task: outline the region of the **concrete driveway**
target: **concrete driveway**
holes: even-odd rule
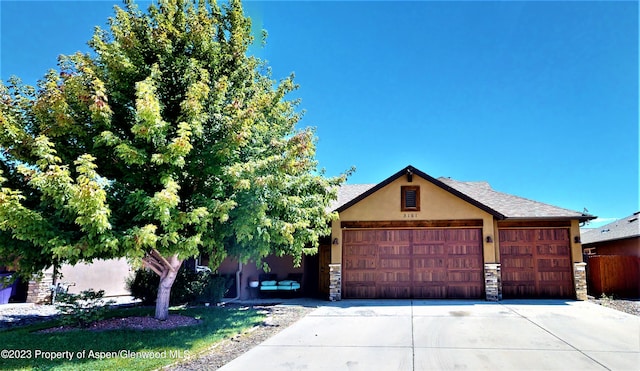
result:
[[[477,370],[640,370],[640,317],[627,314],[587,302],[552,300],[507,300],[497,303],[480,301],[418,300],[347,300],[333,303],[327,302],[293,325],[223,367],[224,371],[239,370],[446,370],[458,369]]]

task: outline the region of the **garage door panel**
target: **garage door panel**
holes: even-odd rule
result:
[[[546,272],[539,272],[537,275],[538,280],[541,282],[556,283],[559,285],[561,285],[568,280],[571,279],[571,275],[566,272],[562,271],[551,272],[550,270]]]
[[[500,251],[506,255],[513,256],[532,256],[533,252],[533,246],[529,245],[522,245],[518,243],[514,243],[509,241],[502,241],[502,238],[500,241]]]
[[[457,243],[472,242],[474,243],[480,240],[480,229],[450,229],[445,231],[445,239],[448,241],[456,241]]]
[[[377,298],[377,290],[375,284],[368,285],[356,283],[352,282],[350,285],[345,287],[345,297],[354,298]]]
[[[447,297],[447,287],[444,283],[440,285],[426,285],[414,287],[414,298],[429,299],[441,299]]]
[[[425,230],[413,230],[413,242],[418,244],[427,241],[433,243],[440,241],[443,242],[446,240],[446,230],[423,229]]]
[[[481,229],[426,229],[424,230],[390,230],[358,231],[358,237],[348,236],[356,231],[344,231],[343,236],[345,242],[344,251],[345,270],[349,271],[353,267],[370,267],[378,272],[375,298],[480,298],[483,294],[484,286]],[[363,285],[361,281],[351,282],[351,276],[346,273],[344,283],[346,297],[360,298],[371,297],[370,285]],[[367,245],[367,249],[351,249],[352,245]],[[353,253],[361,256],[348,256]],[[371,251],[371,246],[375,247],[375,251]],[[372,234],[376,238],[371,241]]]
[[[556,257],[561,256],[565,257],[569,256],[570,250],[569,246],[565,245],[536,245],[536,252],[538,256],[542,256],[547,255]]]
[[[380,262],[378,267],[382,269],[389,269],[404,270],[411,271],[411,259],[407,258],[403,258],[399,259],[395,258],[387,258],[385,259],[381,257]]]
[[[346,259],[344,264],[347,269],[372,269],[372,270],[376,269],[376,259],[372,257],[371,258],[361,257],[355,257],[355,256]]]
[[[538,259],[538,271],[566,271],[566,266],[570,263],[569,259],[557,258],[559,259]]]
[[[375,241],[376,237],[375,233],[371,233],[371,231],[367,231],[363,230],[364,231],[349,231],[349,233],[343,235],[343,241],[345,244],[364,243],[370,243]]]
[[[571,264],[571,253],[568,229],[546,229],[512,230],[499,230],[500,254],[502,277],[503,297],[508,298],[546,297],[553,298],[569,298],[573,296],[573,280]]]
[[[511,284],[503,285],[503,296],[506,298],[524,298],[522,297],[528,298],[538,296],[536,291],[535,286],[532,281],[530,285],[529,283]]]
[[[446,269],[447,265],[446,266],[447,260],[444,258],[414,258],[413,261],[414,265],[413,266],[414,269],[427,269],[431,270],[436,269]]]
[[[376,277],[376,281],[382,283],[386,284],[399,282],[400,283],[411,283],[412,279],[411,277],[411,273],[408,269],[407,271],[387,271],[377,272]]]
[[[427,270],[419,272],[414,272],[413,276],[413,280],[416,286],[426,286],[430,284],[437,283],[443,283],[448,281],[448,274],[446,270],[442,269],[443,270]]]
[[[481,273],[474,271],[469,271],[467,270],[463,271],[449,270],[447,273],[448,281],[453,284],[460,283],[469,284],[469,282],[477,282],[481,281],[483,276]]]
[[[366,284],[373,285],[378,278],[378,272],[374,270],[367,271],[357,270],[345,270],[344,277],[348,281],[353,283]]]
[[[449,284],[447,288],[447,297],[454,299],[460,299],[478,297],[482,295],[483,288],[476,286],[476,287],[465,285],[457,285]]]
[[[347,246],[346,251],[347,249],[347,256],[377,256],[377,249],[376,245],[370,244],[366,244],[362,245],[358,244],[352,244]]]
[[[482,267],[482,262],[477,258],[459,257],[449,257],[447,263],[447,267],[450,269],[465,269],[476,270]]]
[[[476,258],[481,255],[481,247],[477,246],[465,244],[450,244],[447,248],[448,255],[458,255],[472,257]]]
[[[510,269],[519,270],[525,270],[529,269],[533,270],[534,263],[533,262],[533,257],[525,257],[511,256],[501,255],[501,262],[502,270],[506,270],[509,271]]]
[[[535,231],[535,239],[538,241],[564,241],[569,240],[569,233],[568,229],[539,229]]]
[[[527,283],[534,284],[535,280],[535,273],[532,269],[531,271],[506,271],[502,273],[503,286],[511,284],[515,285],[518,283],[522,284]]]
[[[394,242],[398,243],[403,242],[409,243],[411,239],[411,230],[376,230],[373,232],[368,232],[375,235],[375,241],[378,243],[390,242]]]
[[[541,292],[539,296],[542,297],[569,297],[573,295],[573,290],[565,286],[559,285],[554,286],[552,285],[549,285],[541,287]]]
[[[413,255],[416,256],[424,255],[431,256],[435,255],[437,256],[441,256],[445,254],[445,244],[413,244]]]
[[[378,288],[378,292],[377,293],[376,298],[403,299],[407,299],[411,298],[411,292],[410,287],[406,286],[390,285],[381,284]]]

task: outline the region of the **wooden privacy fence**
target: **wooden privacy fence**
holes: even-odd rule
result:
[[[589,257],[587,266],[588,274],[588,286],[590,294],[597,297],[601,296],[602,294],[628,298],[640,298],[640,257],[631,256],[609,255],[596,255]]]

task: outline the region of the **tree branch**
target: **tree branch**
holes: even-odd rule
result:
[[[172,264],[169,263],[156,249],[152,249],[151,253],[155,258],[157,260],[161,262],[163,266],[167,267],[170,271],[175,272],[177,272],[176,271]]]
[[[143,266],[150,269],[160,276],[161,277],[163,276],[162,267],[153,257],[149,256],[143,258]]]
[[[168,270],[175,273],[177,271],[171,263],[165,258],[154,248],[151,252],[146,255],[143,259],[143,265],[156,273],[162,277],[165,273]]]

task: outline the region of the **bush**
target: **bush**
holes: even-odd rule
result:
[[[66,325],[70,325],[80,327],[87,327],[92,323],[104,318],[106,313],[109,309],[109,305],[115,302],[111,300],[107,301],[103,300],[104,294],[104,289],[97,292],[91,289],[80,292],[80,294],[74,294],[63,292],[56,294],[56,300],[55,307],[61,312],[62,316],[61,322]]]
[[[216,303],[220,302],[225,295],[230,289],[234,282],[232,278],[231,279],[223,276],[210,275],[202,293],[199,297],[199,301],[203,302]]]
[[[197,299],[214,294],[218,295],[215,288],[209,288],[212,276],[209,272],[197,272],[181,267],[171,290],[170,305],[177,305],[194,302]],[[127,286],[132,296],[137,299],[140,299],[144,305],[153,305],[156,301],[159,282],[159,276],[152,271],[141,269],[136,271],[134,276],[127,281]],[[218,302],[222,297],[221,295]],[[222,295],[226,292],[225,290]]]

